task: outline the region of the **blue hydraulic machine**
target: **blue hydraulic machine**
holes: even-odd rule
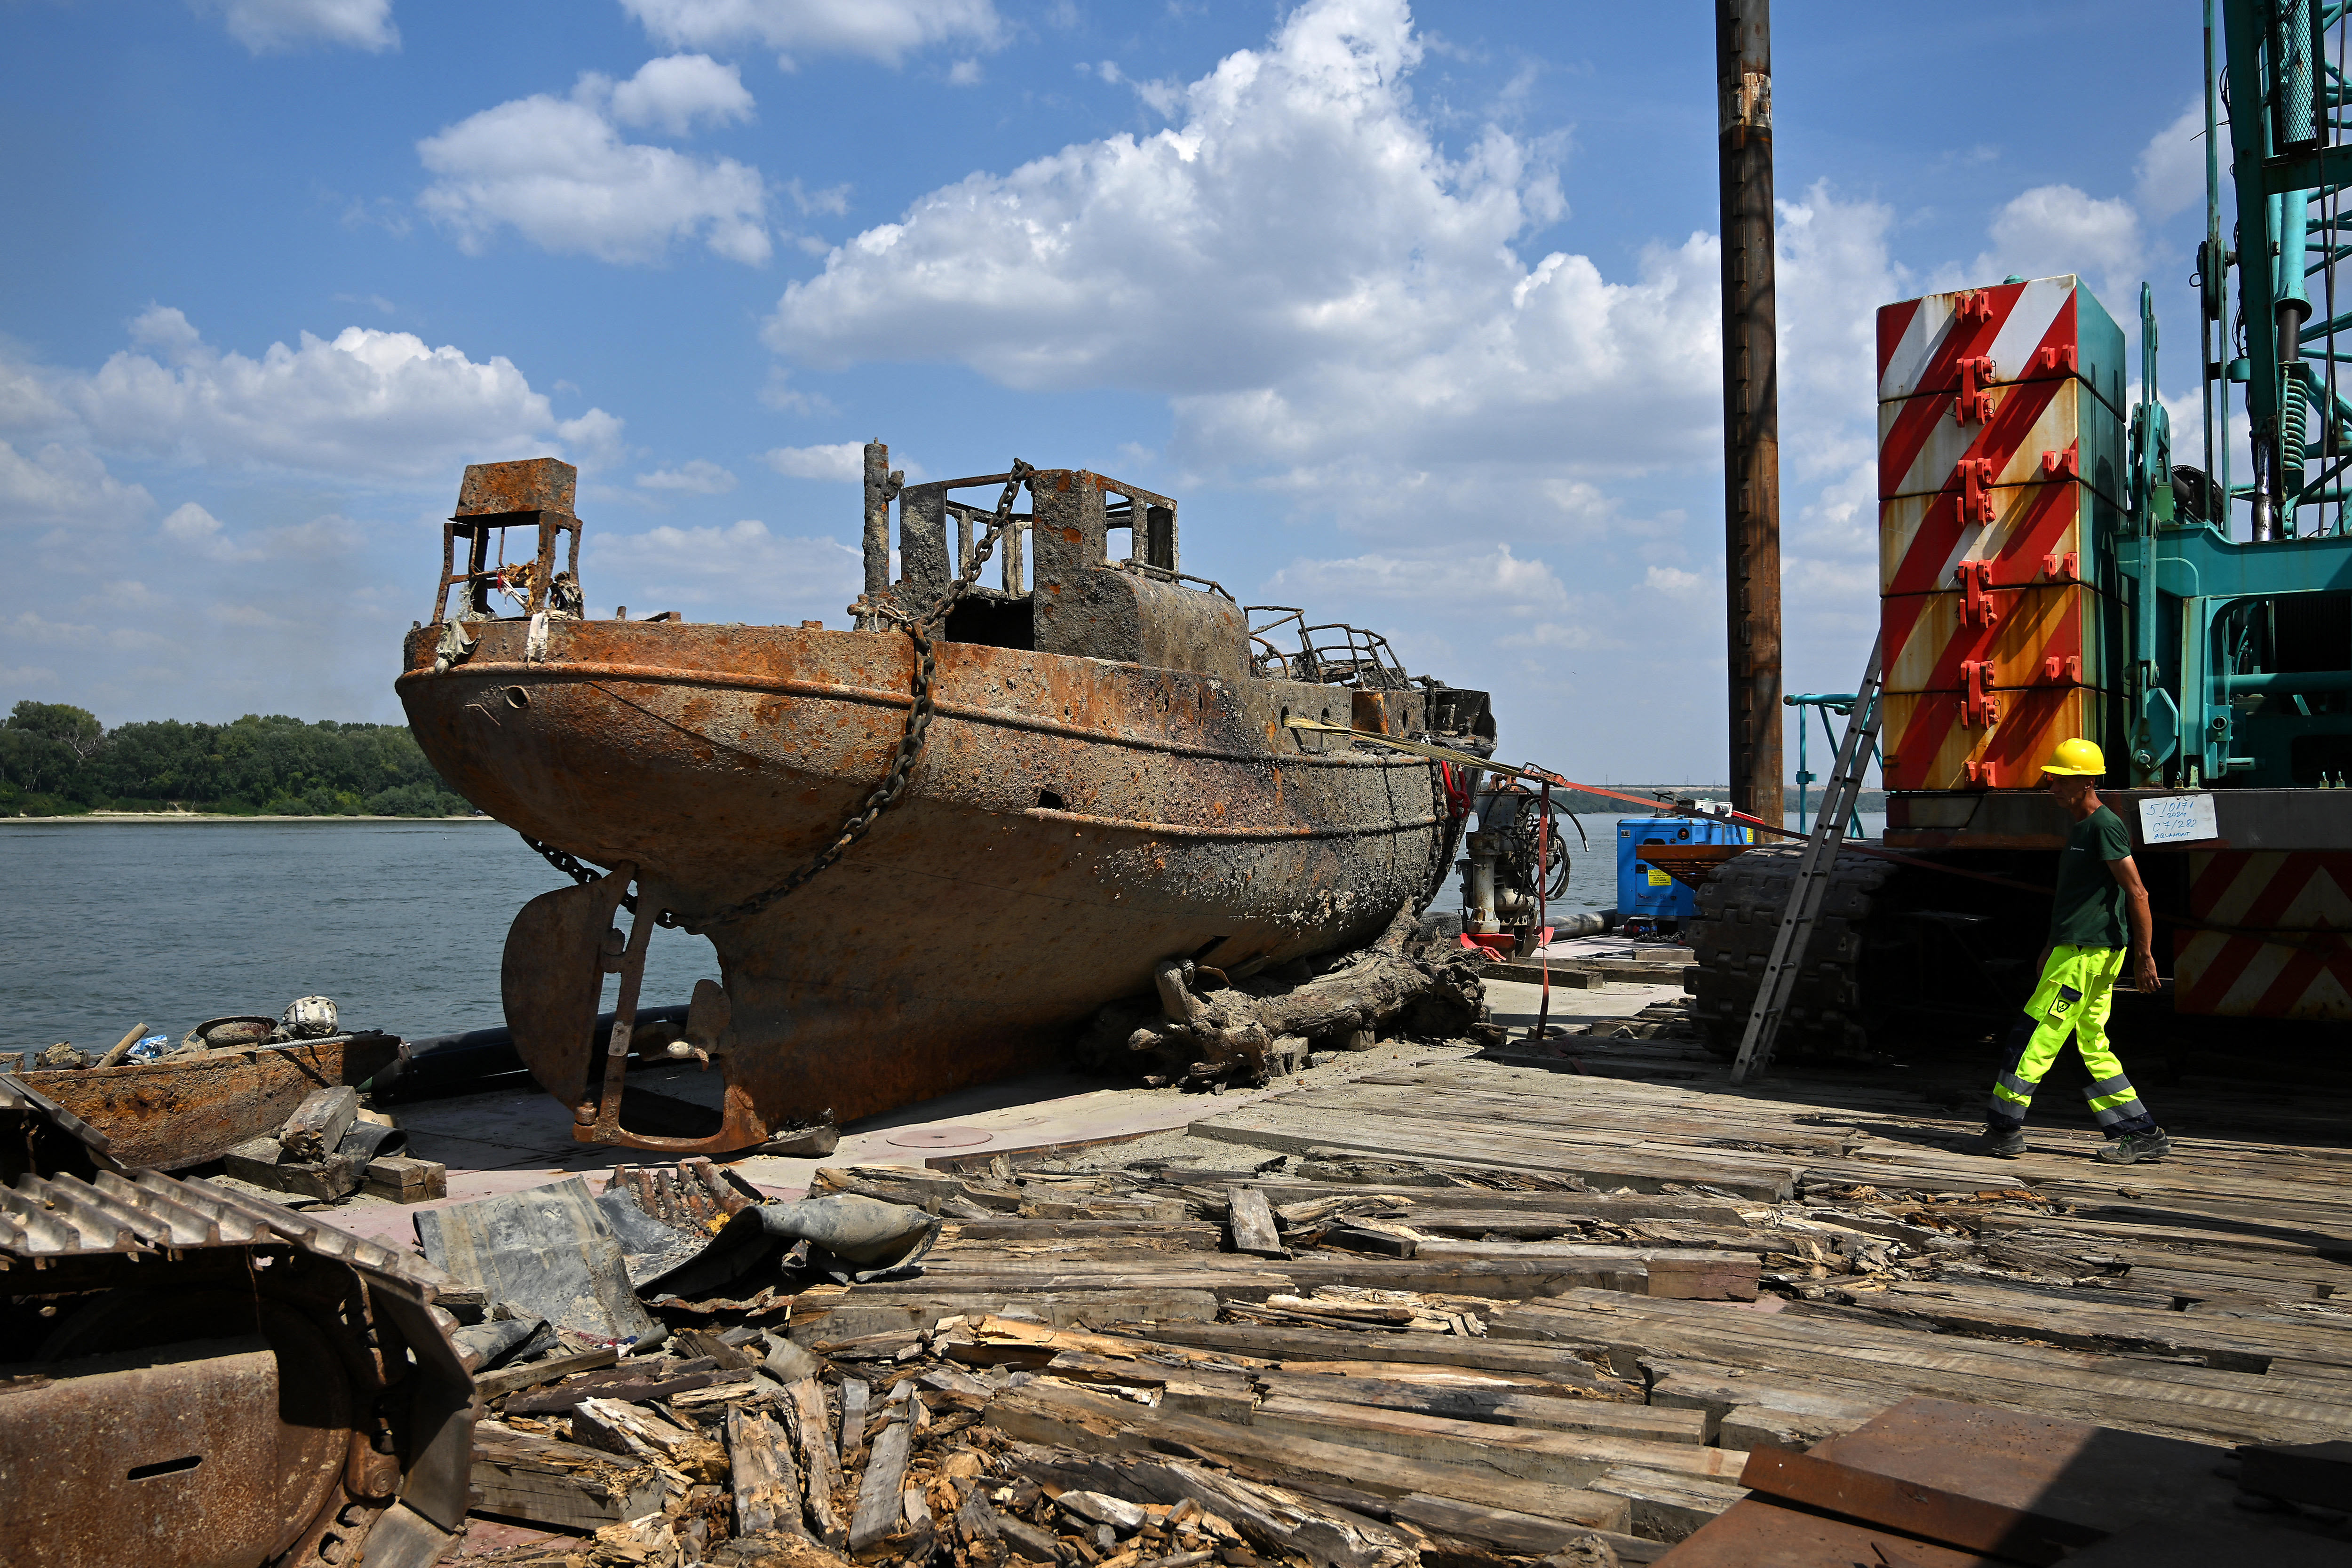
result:
[[[1616,847],[1617,908],[1623,929],[1631,935],[1672,934],[1696,912],[1696,892],[1659,866],[1643,861],[1638,853],[1643,845],[1745,845],[1751,842],[1750,830],[1727,818],[1705,815],[1620,819]],[[1674,803],[1686,809],[1696,807],[1696,801],[1687,799]]]

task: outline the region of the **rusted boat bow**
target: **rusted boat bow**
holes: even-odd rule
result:
[[[712,1153],[751,1147],[791,1127],[865,1115],[1049,1062],[1101,1004],[1151,989],[1154,963],[1176,955],[1241,973],[1370,941],[1401,908],[1425,903],[1447,870],[1461,820],[1434,763],[1285,725],[1294,714],[1491,752],[1487,697],[1404,674],[1377,637],[1297,620],[1296,654],[1252,639],[1248,614],[1217,585],[1179,571],[1175,501],[1084,470],[1016,470],[900,489],[879,443],[867,448],[866,583],[849,630],[581,617],[572,573],[555,571],[558,541],[578,539],[571,468],[549,459],[469,468],[449,534],[436,622],[412,630],[398,689],[421,745],[453,785],[581,879],[525,906],[509,936],[501,979],[515,1044],[542,1086],[572,1108],[583,1141]],[[672,1054],[704,1057],[727,1075],[723,1111],[682,1131],[677,1105],[625,1104],[621,1074],[646,950],[656,922],[709,938],[723,982],[702,984]],[[589,1043],[604,975],[620,974],[619,1020],[603,1054]],[[537,533],[528,572],[492,558],[491,542],[519,526]],[[888,502],[896,497],[901,575],[889,581]],[[520,600],[520,617],[491,615],[499,591]],[[632,901],[635,919],[625,942],[612,921]],[[998,543],[996,586],[978,576]]]

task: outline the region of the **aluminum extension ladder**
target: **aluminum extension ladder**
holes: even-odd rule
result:
[[[1823,803],[1808,836],[1777,936],[1749,1015],[1730,1080],[1740,1085],[1766,1071],[1814,928],[1882,725],[1882,639],[1874,642],[1824,794]]]

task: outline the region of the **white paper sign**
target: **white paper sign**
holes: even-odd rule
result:
[[[2139,802],[2140,822],[2144,842],[2150,846],[2218,838],[2215,798],[2209,793],[2196,793],[2144,799]]]

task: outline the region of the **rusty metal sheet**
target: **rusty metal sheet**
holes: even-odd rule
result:
[[[252,1564],[267,1560],[355,1561],[362,1547],[371,1568],[425,1568],[439,1558],[466,1516],[476,1401],[472,1379],[447,1337],[454,1321],[435,1299],[458,1283],[420,1259],[202,1180],[101,1170],[92,1179],[26,1173],[0,1196],[0,1271],[34,1268],[53,1302],[67,1308],[37,1365],[7,1367],[0,1380],[0,1563],[62,1568],[121,1564]],[[383,1393],[388,1365],[404,1386],[390,1403],[392,1451],[377,1452],[359,1399]],[[268,1349],[218,1342],[258,1328]],[[266,1273],[238,1256],[265,1248]],[[352,1322],[373,1324],[370,1342],[357,1340]]]
[[[2352,1511],[2352,1442],[2337,1440],[2319,1443],[2251,1445],[2239,1449],[2241,1489],[2263,1496],[2308,1503],[2336,1511]]]
[[[1811,1456],[2108,1532],[2140,1519],[2201,1515],[2237,1520],[2236,1486],[2214,1474],[2215,1450],[2204,1445],[2025,1413],[1928,1398],[1912,1398],[1854,1430],[1813,1446]]]
[[[2217,1451],[2204,1445],[1950,1401],[1914,1397],[1853,1431],[1814,1445],[1808,1456],[1757,1449],[1742,1483],[1770,1487],[1790,1507],[1758,1494],[1735,1505],[1662,1560],[1677,1568],[1847,1568],[1850,1563],[1917,1563],[1922,1568],[1957,1568],[1964,1563],[2052,1563],[2141,1521],[2157,1520],[2184,1530],[2213,1530],[2241,1544],[2234,1561],[2268,1562],[2276,1529],[2238,1509],[2236,1484],[2215,1474]],[[1857,1515],[1843,1521],[1795,1507]],[[1923,1533],[1946,1537],[1941,1546],[1917,1539]]]
[[[2017,1568],[2012,1560],[1918,1541],[1896,1532],[1786,1507],[1759,1497],[1739,1500],[1657,1560],[1663,1568]]]
[[[208,1341],[23,1369],[0,1394],[0,1477],[9,1478],[9,1504],[0,1511],[0,1561],[22,1568],[250,1568],[290,1546],[340,1474],[349,1443],[350,1412],[309,1408],[339,1382],[318,1379],[305,1396],[281,1378],[278,1358],[257,1334],[240,1341]]]
[[[2224,1564],[2260,1564],[2262,1568],[2345,1568],[2352,1554],[2341,1539],[2326,1539],[2273,1522],[2242,1522],[2234,1527],[2182,1524],[2176,1521],[2159,1520],[2131,1526],[2069,1560],[2070,1568],[2218,1568]]]
[[[403,1042],[394,1035],[367,1034],[267,1047],[193,1053],[114,1068],[37,1070],[18,1075],[23,1082],[106,1136],[112,1157],[124,1165],[172,1170],[203,1163],[238,1143],[273,1130],[316,1088],[362,1084],[398,1058]]]
[[[2042,1568],[2062,1562],[2072,1551],[2104,1539],[2105,1531],[2043,1514],[1790,1450],[1760,1447],[1750,1454],[1739,1480],[1752,1491],[1955,1547]]]
[[[82,1176],[114,1168],[106,1136],[11,1074],[0,1073],[0,1184],[12,1184],[24,1174],[61,1172]]]

